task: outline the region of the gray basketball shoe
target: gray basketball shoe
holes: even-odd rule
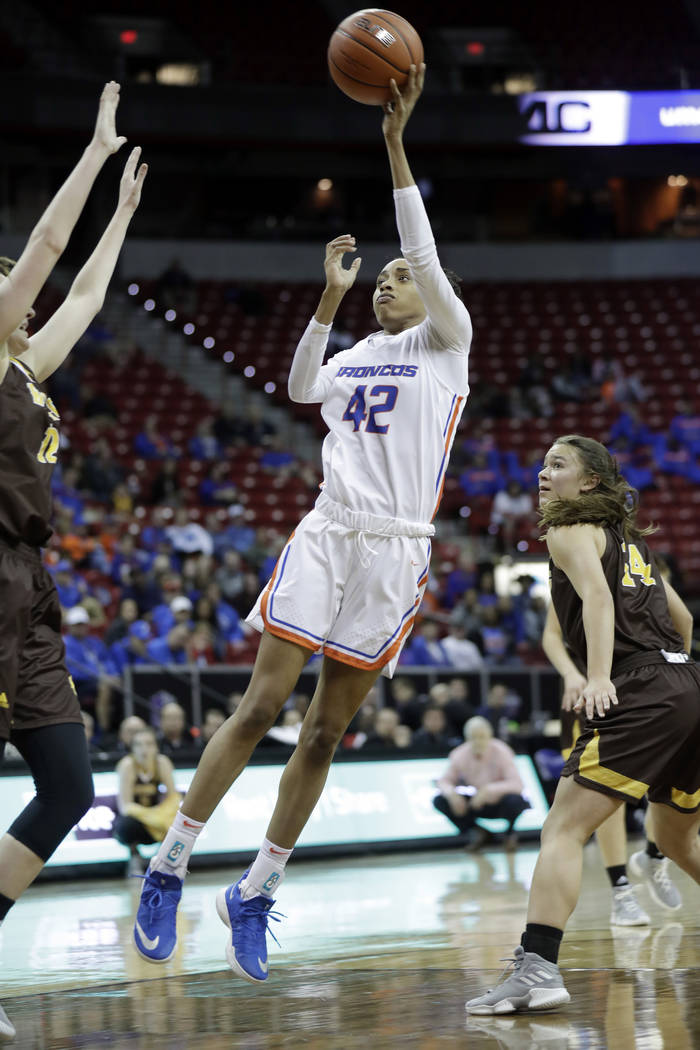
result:
[[[610,924],[614,926],[640,926],[650,924],[650,919],[637,900],[634,887],[627,885],[612,888],[612,904]]]
[[[467,1011],[474,1014],[491,1015],[509,1014],[518,1011],[534,1011],[554,1009],[569,1002],[570,996],[564,985],[558,966],[544,959],[534,952],[526,952],[520,945],[515,948],[513,959],[508,962],[513,964],[513,972],[505,978],[507,967],[503,974],[504,979],[493,989],[480,996],[468,1001],[465,1005]]]
[[[10,1041],[14,1039],[16,1035],[15,1027],[13,1026],[1,1005],[0,1007],[0,1042]]]
[[[681,894],[673,882],[668,872],[668,858],[652,858],[644,851],[638,851],[629,857],[629,867],[631,872],[636,878],[644,880],[654,901],[663,908],[673,911],[680,909],[682,902]]]

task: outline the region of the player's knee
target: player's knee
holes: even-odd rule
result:
[[[300,737],[299,745],[308,760],[314,763],[322,764],[326,763],[337,747],[342,735],[342,730],[333,724],[317,722],[304,729]]]
[[[256,741],[260,740],[275,722],[281,705],[275,703],[264,697],[247,697],[241,704],[236,714],[236,731],[245,737]]]

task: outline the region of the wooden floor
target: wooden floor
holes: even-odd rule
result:
[[[131,925],[141,883],[136,880],[45,882],[31,889],[0,929],[1,1001],[17,1028],[16,1050],[127,1048],[279,1050],[300,1047],[336,1050],[403,1048],[430,1050],[458,1047],[511,1050],[684,1049],[700,1046],[700,929],[698,888],[677,872],[685,903],[680,913],[662,914],[642,888],[639,899],[653,919],[649,928],[612,931],[609,925],[610,893],[595,845],[586,847],[583,894],[565,935],[560,961],[573,1002],[559,1012],[502,1019],[465,1017],[464,1001],[493,984],[520,937],[537,850],[524,846],[514,856],[495,850],[474,857],[459,850],[292,863],[276,905],[287,916],[276,930],[282,947],[271,945],[269,981],[258,988],[232,976],[224,961],[225,930],[214,911],[214,892],[241,872],[194,872],[188,879],[180,915],[178,952],[168,964],[158,967],[139,959],[131,945]]]

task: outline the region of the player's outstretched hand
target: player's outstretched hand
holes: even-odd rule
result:
[[[417,67],[411,64],[407,83],[401,93],[393,77],[390,81],[392,99],[383,106],[384,115],[382,125],[382,130],[385,137],[400,137],[420,95],[423,89],[426,67],[424,62]]]
[[[618,701],[615,687],[609,678],[597,678],[591,677],[587,681],[580,698],[574,706],[574,710],[579,710],[585,706],[586,715],[589,719],[595,716],[603,718],[613,705],[617,705]]]
[[[141,191],[148,168],[147,164],[141,164],[136,172],[136,167],[141,154],[141,147],[135,147],[130,153],[120,182],[118,206],[128,208],[132,211],[136,210],[140,202]]]
[[[117,135],[115,122],[116,112],[119,101],[120,84],[110,80],[105,86],[102,92],[92,142],[106,151],[107,154],[112,154],[118,151],[127,141],[126,137]]]
[[[345,268],[342,264],[343,256],[348,252],[356,252],[355,238],[349,234],[344,234],[335,238],[326,245],[326,251],[324,263],[324,268],[326,276],[326,288],[344,294],[351,288],[355,281],[361,262],[360,256],[354,260],[349,268]]]
[[[586,686],[586,678],[578,672],[575,672],[564,676],[564,689],[561,706],[563,710],[569,712],[574,709]]]

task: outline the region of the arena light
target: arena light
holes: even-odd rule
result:
[[[223,355],[223,360],[225,363],[229,363],[233,362],[235,356],[232,351],[226,351]]]
[[[252,378],[256,374],[256,370],[254,366],[250,365],[245,367],[243,375],[247,378]]]
[[[276,383],[272,381],[269,381],[265,383],[264,389],[266,393],[271,394],[275,392],[276,388]]]
[[[195,330],[195,326],[192,322],[188,322],[183,326],[183,330],[184,334],[188,335],[188,336],[193,334]]]
[[[145,310],[149,312],[154,310],[155,306],[155,301],[150,298],[145,300],[143,305]]]
[[[328,178],[320,178],[317,183],[317,189],[324,193],[329,192],[333,187],[333,183],[332,179]]]
[[[127,291],[130,296],[134,296],[138,294],[140,290],[140,286],[136,283],[132,283],[128,285]]]
[[[203,347],[206,349],[212,349],[215,345],[215,341],[214,337],[208,336],[203,340]]]
[[[165,311],[164,317],[166,321],[171,322],[175,320],[177,316],[176,311],[172,308]]]
[[[119,37],[122,44],[129,46],[137,42],[138,38],[138,32],[133,29],[128,29],[120,31]]]

